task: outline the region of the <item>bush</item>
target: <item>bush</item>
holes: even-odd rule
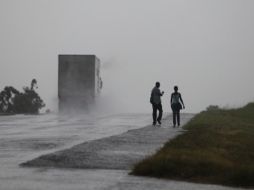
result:
[[[209,111],[215,111],[220,109],[218,105],[211,105],[207,107],[206,110]]]
[[[20,92],[13,87],[9,86],[6,86],[2,92],[0,92],[0,113],[9,114],[18,114],[22,113],[27,114],[37,114],[41,108],[45,106],[44,102],[43,101],[37,93],[35,92],[34,87],[36,86],[37,82],[34,78],[31,83],[31,87],[24,87],[23,90],[25,92]]]

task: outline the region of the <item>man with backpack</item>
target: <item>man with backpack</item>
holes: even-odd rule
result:
[[[156,82],[155,86],[152,90],[150,98],[150,103],[152,104],[153,112],[153,125],[155,126],[157,122],[160,124],[161,124],[162,115],[163,113],[161,101],[161,95],[162,97],[164,93],[163,91],[161,92],[159,88],[160,88],[160,83],[158,82]],[[159,114],[157,118],[157,115],[157,111],[159,111]]]

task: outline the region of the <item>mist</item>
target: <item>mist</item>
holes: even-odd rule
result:
[[[38,92],[46,104],[46,108],[57,110],[58,101],[57,92],[58,54],[94,54],[100,58],[103,87],[98,107],[105,112],[151,112],[151,106],[149,102],[150,93],[156,81],[160,81],[162,89],[166,94],[162,97],[164,112],[170,112],[170,96],[174,85],[178,85],[186,106],[185,112],[199,112],[211,104],[223,107],[233,107],[240,106],[254,100],[254,91],[252,87],[254,64],[254,32],[253,13],[254,1],[250,0],[241,1],[237,0],[191,0],[123,1],[111,0],[105,1],[93,0],[56,0],[52,1],[46,0],[0,0],[0,67],[0,86],[1,90],[7,85],[11,85],[20,90],[24,86],[29,86],[32,79],[36,78],[38,82]]]

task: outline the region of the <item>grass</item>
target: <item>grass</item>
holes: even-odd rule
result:
[[[200,183],[218,184],[231,186],[254,187],[254,103],[251,103],[242,108],[228,110],[216,109],[202,112],[194,117],[188,124],[183,127],[188,131],[167,143],[154,155],[145,159],[136,165],[131,173],[131,174],[136,175],[148,176],[195,182]]]

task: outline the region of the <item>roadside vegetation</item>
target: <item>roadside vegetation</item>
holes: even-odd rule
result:
[[[144,160],[136,165],[131,173],[135,175],[149,176],[153,177],[164,178],[202,183],[217,184],[232,186],[254,187],[254,103],[251,103],[242,108],[226,110],[221,109],[217,107],[211,107],[197,115],[186,125],[184,127],[187,131],[181,135],[165,144],[163,148],[154,155]]]
[[[38,114],[40,109],[46,106],[45,105],[45,104],[35,90],[36,87],[37,89],[37,82],[34,78],[31,82],[31,86],[29,87],[24,87],[23,90],[25,92],[21,92],[11,86],[6,86],[0,93],[0,115],[19,114]]]

